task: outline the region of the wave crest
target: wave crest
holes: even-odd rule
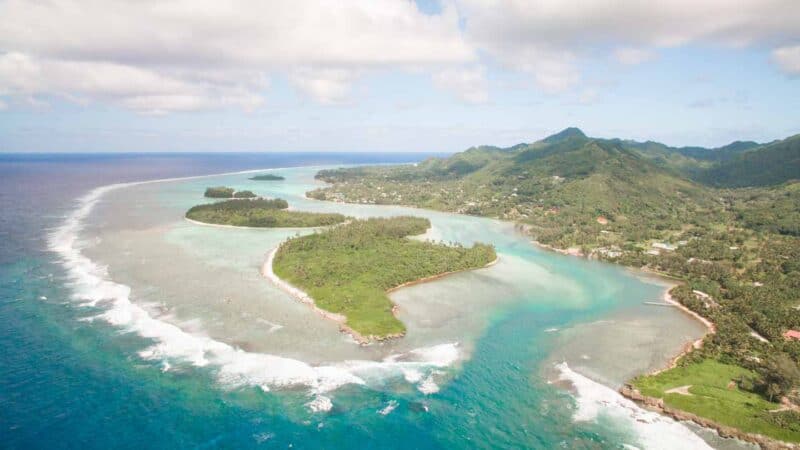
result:
[[[101,320],[154,341],[154,344],[138,352],[139,357],[148,360],[162,360],[162,370],[170,370],[169,360],[184,361],[198,367],[213,367],[219,382],[226,386],[255,385],[266,391],[273,388],[305,386],[314,398],[307,406],[313,411],[328,411],[332,405],[330,399],[322,394],[348,384],[367,385],[368,381],[391,377],[406,378],[410,383],[413,378],[421,392],[429,391],[433,371],[451,365],[460,358],[457,343],[447,343],[387,357],[382,361],[354,360],[328,365],[314,366],[299,360],[261,353],[247,352],[198,333],[190,333],[173,324],[153,317],[142,307],[131,301],[131,287],[109,279],[106,269],[82,254],[79,236],[83,228],[83,223],[99,200],[110,191],[134,185],[182,179],[167,179],[144,182],[116,184],[97,188],[79,200],[78,206],[48,238],[49,248],[57,254],[67,273],[73,293],[71,298],[80,306],[99,307],[104,311],[90,320]],[[425,373],[425,377],[404,377],[408,372]]]

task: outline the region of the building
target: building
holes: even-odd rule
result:
[[[791,339],[800,340],[800,331],[794,330],[788,330],[782,335],[787,339]]]

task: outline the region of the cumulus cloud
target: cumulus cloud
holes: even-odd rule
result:
[[[195,73],[190,76],[183,76],[165,71],[160,72],[114,63],[86,61],[65,61],[35,58],[26,54],[13,52],[0,55],[0,95],[33,99],[37,95],[62,95],[80,103],[87,103],[93,100],[108,100],[138,111],[148,113],[160,113],[172,110],[191,110],[217,106],[234,106],[251,109],[261,104],[262,98],[252,92],[267,84],[263,81],[244,86],[242,78],[237,78],[235,83],[221,83],[217,80],[203,80],[201,74]]]
[[[0,3],[0,16],[10,19],[0,22],[0,47],[3,66],[0,70],[0,94],[23,96],[61,95],[72,98],[112,100],[124,106],[147,112],[198,109],[225,106],[252,108],[263,102],[265,79],[274,74],[287,75],[294,86],[322,102],[336,102],[346,95],[357,71],[432,68],[474,61],[475,53],[463,38],[456,9],[447,5],[439,15],[422,14],[413,2],[389,0],[355,0],[342,3],[331,0],[299,0],[266,2],[254,0],[133,0],[55,0],[44,2],[9,0]]]
[[[470,43],[483,50],[506,67],[530,73],[539,86],[549,91],[565,91],[579,81],[579,62],[582,55],[605,48],[613,48],[616,59],[627,64],[644,62],[654,49],[700,43],[738,47],[757,44],[771,46],[800,38],[800,3],[796,0],[710,0],[678,0],[651,2],[636,0],[586,0],[578,3],[559,0],[520,1],[516,0],[458,0],[459,9],[465,18],[467,35]]]
[[[486,77],[486,69],[483,67],[473,67],[471,68],[455,68],[443,70],[433,74],[433,82],[442,89],[450,91],[458,98],[465,102],[476,104],[488,102],[488,89]]]
[[[794,46],[782,47],[774,50],[772,54],[773,59],[784,72],[791,75],[800,75],[800,45],[796,45]]]
[[[793,0],[737,0],[734,4],[727,0],[677,0],[654,2],[642,2],[638,0],[585,0],[578,4],[556,0],[540,0],[533,2],[510,0],[459,0],[468,18],[468,25],[483,40],[507,42],[509,37],[516,36],[520,46],[544,42],[554,46],[581,44],[618,43],[644,44],[662,47],[677,46],[700,40],[707,40],[732,45],[744,45],[767,39],[780,39],[798,34],[797,25],[800,18],[800,4]]]
[[[345,101],[350,93],[352,82],[356,79],[356,74],[353,70],[325,68],[327,69],[316,69],[304,67],[293,70],[289,77],[292,84],[305,94],[323,104],[337,104]]]
[[[322,103],[337,104],[347,100],[357,80],[381,70],[425,71],[436,85],[473,104],[487,101],[487,84],[482,66],[496,65],[526,74],[544,93],[575,92],[581,79],[581,63],[587,54],[602,51],[624,64],[641,64],[654,56],[657,49],[697,43],[730,46],[756,45],[773,50],[773,60],[786,73],[798,74],[797,45],[800,39],[800,0],[676,0],[660,2],[586,0],[579,3],[556,0],[443,0],[437,14],[425,14],[410,0],[278,0],[267,2],[259,0],[2,0],[0,8],[0,66],[0,94],[5,100],[37,102],[51,95],[83,102],[101,101],[148,113],[231,107],[251,110],[265,102],[270,79],[285,76],[298,91]]]

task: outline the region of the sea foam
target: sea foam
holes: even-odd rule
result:
[[[574,371],[565,362],[556,365],[561,380],[570,382],[574,388],[577,408],[573,416],[574,421],[595,421],[601,416],[610,419],[631,430],[637,442],[625,444],[629,448],[660,449],[670,450],[680,448],[711,449],[709,445],[684,425],[668,417],[641,408],[632,401],[624,397],[613,389],[592,380]]]
[[[448,343],[389,356],[382,361],[352,360],[326,365],[314,366],[299,360],[262,353],[247,352],[196,331],[190,332],[174,324],[155,318],[139,305],[131,301],[131,288],[110,279],[106,268],[95,263],[82,253],[79,235],[83,228],[83,222],[100,199],[110,191],[134,185],[186,179],[199,177],[182,178],[118,184],[96,188],[79,200],[78,206],[49,237],[49,246],[59,257],[67,272],[73,300],[79,305],[101,308],[102,312],[89,320],[101,320],[154,341],[152,345],[138,352],[140,358],[161,361],[161,370],[168,370],[172,367],[169,360],[183,361],[199,367],[213,367],[220,383],[226,386],[255,385],[265,391],[283,387],[306,387],[313,398],[307,405],[312,411],[326,411],[332,408],[331,399],[323,394],[348,384],[365,385],[391,376],[419,383],[417,387],[423,392],[431,390],[433,370],[451,365],[460,358],[457,343]],[[409,373],[420,374],[409,378]]]

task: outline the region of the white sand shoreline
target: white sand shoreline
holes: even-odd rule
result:
[[[269,252],[265,261],[262,266],[261,272],[262,276],[291,296],[302,303],[310,307],[315,312],[325,318],[333,321],[339,324],[340,331],[350,334],[360,345],[368,345],[373,341],[372,337],[366,337],[346,325],[346,317],[342,315],[325,310],[317,306],[314,300],[309,294],[302,290],[281,279],[274,271],[272,267],[275,256],[280,247],[280,244]],[[401,284],[386,291],[388,294],[401,288],[432,281],[453,274],[477,269],[463,269],[465,270],[454,271],[443,273]],[[499,254],[494,260],[481,268],[487,268],[496,264],[499,260]],[[387,339],[397,337],[402,337],[402,335],[390,335],[378,340]],[[396,315],[397,307],[395,304],[392,309],[392,313]]]
[[[342,315],[330,312],[317,307],[313,298],[304,291],[283,280],[275,274],[272,268],[274,258],[280,246],[271,250],[268,255],[266,260],[262,266],[261,274],[275,285],[283,290],[294,298],[310,307],[316,312],[326,318],[342,324],[346,321],[346,317]]]
[[[184,220],[196,225],[219,228],[238,229],[266,230],[311,230],[319,228],[323,228],[326,226],[310,227],[263,227],[241,226],[236,225],[216,224],[208,223],[199,221],[184,217]]]
[[[664,292],[663,297],[664,302],[669,303],[691,317],[700,322],[706,327],[706,332],[699,338],[686,344],[681,352],[671,358],[665,367],[648,373],[650,376],[658,374],[677,367],[679,360],[694,350],[701,348],[706,337],[710,334],[716,334],[716,325],[712,322],[698,314],[674,299],[669,293],[672,288],[670,287]]]

